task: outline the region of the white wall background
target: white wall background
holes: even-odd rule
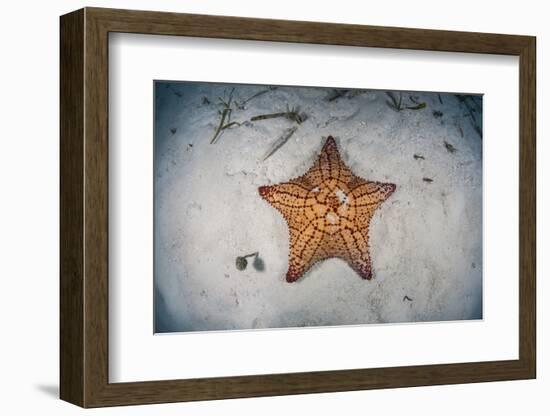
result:
[[[214,0],[173,1],[129,0],[112,2],[55,0],[48,2],[6,2],[0,15],[2,62],[0,66],[0,138],[2,145],[0,153],[0,277],[2,284],[0,294],[1,343],[0,348],[0,408],[3,414],[33,414],[77,415],[83,410],[58,400],[58,91],[59,84],[58,16],[83,6],[97,6],[319,21],[537,35],[538,39],[538,204],[539,220],[538,275],[539,359],[538,380],[389,390],[162,405],[87,411],[88,414],[200,415],[213,414],[298,414],[304,412],[322,415],[338,413],[353,414],[463,415],[484,413],[506,415],[521,414],[542,415],[548,412],[547,392],[550,387],[550,363],[544,354],[549,332],[542,332],[548,313],[543,300],[550,300],[549,286],[544,283],[543,256],[543,241],[550,231],[541,214],[550,201],[544,201],[543,184],[549,173],[542,165],[550,162],[550,147],[544,143],[542,124],[545,112],[543,102],[550,97],[550,86],[545,75],[545,60],[550,54],[550,34],[544,2],[534,0],[481,2],[469,0],[444,4],[440,1],[398,0],[368,4],[351,0],[319,3],[282,0],[268,2],[237,0],[222,3]]]

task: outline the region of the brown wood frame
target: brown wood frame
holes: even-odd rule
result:
[[[85,407],[91,407],[294,394],[523,379],[536,378],[536,233],[535,119],[536,101],[536,38],[524,36],[428,30],[215,16],[91,8],[85,8],[63,16],[60,20],[61,109],[60,198],[60,395],[63,400]],[[109,384],[108,377],[108,38],[109,32],[115,32],[358,46],[511,55],[519,56],[520,74],[519,132],[520,174],[519,331],[519,360],[329,371]]]

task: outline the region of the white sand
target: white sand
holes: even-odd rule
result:
[[[443,105],[436,94],[414,93],[428,107],[421,110],[392,111],[386,104],[387,97],[383,91],[370,91],[351,98],[343,97],[331,102],[326,101],[328,90],[280,88],[251,100],[244,109],[233,111],[232,121],[245,121],[256,115],[286,110],[286,105],[297,106],[308,116],[288,142],[266,161],[261,160],[283,131],[297,124],[282,118],[255,122],[225,131],[215,144],[209,144],[219,121],[217,98],[230,90],[228,86],[201,84],[172,84],[170,88],[159,84],[156,117],[155,238],[156,331],[212,330],[474,319],[482,318],[482,142],[455,96],[441,93]],[[334,136],[344,160],[355,174],[367,179],[395,183],[398,189],[379,209],[371,222],[370,240],[374,279],[364,281],[342,260],[330,259],[317,264],[295,284],[285,282],[288,251],[288,230],[282,216],[258,195],[257,187],[285,181],[302,174],[312,165],[328,135]],[[234,258],[257,251],[265,265],[265,271],[258,271],[250,264],[244,272],[236,270]],[[233,97],[241,102],[263,88],[257,86],[238,86]],[[457,149],[454,154],[445,148],[445,140]],[[433,110],[442,111],[443,117],[434,117]],[[413,158],[414,154],[425,156],[425,160]],[[212,103],[201,103],[205,95]],[[432,183],[424,182],[423,177],[434,179]]]

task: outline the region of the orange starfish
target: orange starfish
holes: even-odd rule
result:
[[[259,187],[259,194],[282,214],[288,225],[290,237],[289,267],[286,276],[287,282],[295,282],[317,262],[332,257],[340,258],[347,262],[363,279],[372,279],[372,273],[368,234],[370,221],[375,211],[396,189],[395,184],[367,181],[354,175],[341,159],[334,139],[329,135],[316,163],[302,176],[280,184]]]

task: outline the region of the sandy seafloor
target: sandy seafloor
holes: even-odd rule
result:
[[[242,122],[260,114],[273,113],[297,106],[307,117],[286,144],[264,162],[265,154],[284,131],[297,123],[281,118],[251,122],[225,130],[214,145],[210,143],[220,119],[218,97],[228,96],[232,86],[222,84],[157,82],[155,100],[155,190],[154,247],[155,332],[221,330],[482,319],[482,140],[463,103],[451,94],[421,93],[403,93],[405,105],[414,106],[408,95],[427,104],[426,109],[395,111],[388,106],[386,92],[371,90],[329,101],[331,89],[281,87],[254,98],[239,109],[234,107],[231,120]],[[327,135],[334,135],[344,161],[355,174],[369,180],[395,183],[398,188],[374,215],[369,231],[374,278],[364,281],[341,259],[329,259],[316,264],[302,279],[292,284],[285,282],[289,246],[287,226],[282,216],[258,195],[258,187],[286,181],[304,173],[317,157]],[[236,257],[258,251],[265,270],[256,270],[250,262],[245,271],[236,270]],[[238,104],[266,87],[236,85],[232,96]],[[457,149],[450,152],[445,142]],[[479,110],[476,125],[481,126]]]

